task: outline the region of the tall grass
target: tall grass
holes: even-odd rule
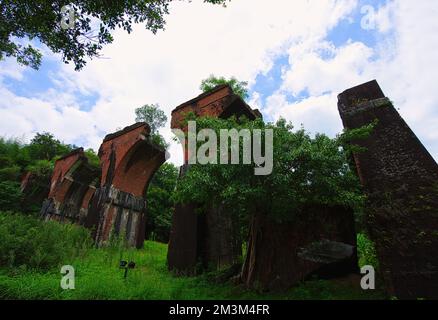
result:
[[[65,264],[75,258],[84,256],[88,251],[92,243],[90,235],[86,229],[70,224],[61,224],[52,221],[45,223],[39,219],[21,214],[8,212],[0,212],[0,266],[13,271],[17,269],[34,270],[39,270],[46,271],[61,264]]]
[[[286,292],[274,294],[261,294],[230,283],[219,284],[210,280],[213,275],[207,274],[196,277],[176,277],[166,268],[167,245],[146,240],[143,250],[127,249],[121,242],[114,240],[108,248],[96,249],[90,246],[84,229],[70,225],[62,225],[55,222],[47,223],[25,216],[12,215],[1,213],[0,219],[0,244],[2,252],[13,252],[14,259],[10,260],[6,254],[6,263],[0,266],[0,299],[167,299],[289,299],[379,299],[384,297],[380,291],[361,291],[358,284],[352,285],[342,281],[331,281],[315,280],[304,283]],[[60,265],[73,265],[75,272],[75,290],[63,290],[60,285],[61,278]],[[124,279],[124,270],[119,268],[119,260],[134,261],[136,266],[128,271],[128,277]],[[32,258],[39,251],[40,259]],[[4,245],[2,238],[7,240]]]

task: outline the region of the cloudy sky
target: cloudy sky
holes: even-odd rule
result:
[[[273,121],[281,117],[291,120],[298,128],[302,125],[312,133],[321,132],[333,136],[343,129],[337,109],[337,94],[348,88],[376,78],[385,92],[396,105],[402,115],[434,157],[438,160],[438,8],[437,0],[232,0],[226,8],[205,4],[200,0],[175,1],[171,6],[165,30],[153,35],[138,24],[130,35],[120,29],[114,32],[114,42],[103,49],[104,58],[90,61],[82,71],[75,72],[72,66],[63,64],[59,57],[42,48],[45,54],[42,66],[38,71],[18,66],[14,60],[0,61],[0,135],[28,140],[37,132],[48,131],[67,143],[97,149],[105,135],[134,122],[134,109],[146,103],[159,103],[168,116],[174,107],[199,94],[200,81],[212,74],[248,80],[250,88],[250,105],[261,110],[266,120]],[[179,165],[182,153],[176,145],[171,150],[171,161]],[[160,132],[169,140],[171,136],[168,126]]]

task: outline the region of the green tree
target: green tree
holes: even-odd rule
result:
[[[66,145],[61,142],[55,138],[53,134],[45,132],[46,133],[37,133],[28,146],[30,155],[33,160],[52,160],[56,156],[61,156],[69,152],[73,149],[72,146]]]
[[[4,168],[17,165],[17,166],[24,167],[28,165],[31,161],[29,153],[24,143],[16,139],[6,139],[0,136],[0,168]]]
[[[20,185],[18,182],[10,181],[0,181],[0,207],[2,211],[19,211],[21,206],[22,194],[20,189]]]
[[[173,195],[178,175],[178,170],[172,163],[164,163],[155,174],[151,182],[147,192],[148,208],[148,217],[146,229],[147,237],[157,241],[167,243],[169,239],[173,210]]]
[[[0,210],[11,210],[29,213],[39,210],[41,203],[40,197],[33,198],[39,192],[44,192],[44,185],[48,186],[50,177],[54,167],[54,163],[57,158],[71,151],[73,147],[62,143],[49,133],[37,133],[28,145],[16,139],[7,139],[0,137]],[[35,176],[30,189],[26,189],[25,194],[22,194],[19,186],[25,172],[32,172]],[[95,154],[93,159],[98,158]]]
[[[141,107],[140,107],[135,110],[136,122],[146,122],[150,126],[152,134],[156,134],[160,128],[164,126],[167,120],[167,117],[158,104],[147,104]]]
[[[130,34],[133,23],[143,23],[147,29],[154,33],[164,28],[169,4],[172,0],[143,0],[121,1],[91,0],[79,0],[75,1],[65,0],[46,1],[42,0],[29,1],[1,0],[0,5],[0,60],[9,56],[15,57],[18,63],[30,66],[36,69],[40,66],[42,55],[40,51],[31,45],[23,45],[21,38],[29,40],[37,40],[44,44],[52,51],[56,53],[61,53],[63,62],[73,62],[76,70],[80,70],[86,63],[85,58],[99,57],[99,53],[103,46],[113,41],[111,30],[122,28]],[[74,25],[69,22],[70,27],[63,28],[61,22],[67,19],[65,8],[67,5],[74,13]],[[227,0],[203,0],[208,3],[225,5]]]
[[[141,107],[140,107],[135,110],[136,122],[146,122],[149,126],[151,130],[151,138],[152,142],[160,146],[165,149],[168,147],[168,143],[165,140],[163,136],[158,133],[158,130],[164,126],[167,120],[167,117],[158,104],[147,104]]]
[[[90,148],[84,151],[85,154],[88,159],[88,163],[92,166],[96,168],[99,168],[100,166],[100,159],[98,155],[96,153],[92,148]]]
[[[248,90],[247,86],[249,86],[247,82],[237,80],[234,76],[229,79],[222,77],[218,77],[211,75],[206,79],[202,80],[200,88],[203,92],[211,91],[215,86],[226,84],[230,85],[233,90],[235,94],[239,95],[243,100],[247,99],[249,97]]]
[[[219,129],[249,129],[252,133],[254,129],[273,129],[273,167],[272,174],[263,176],[254,175],[255,163],[231,165],[211,164],[204,165],[196,164],[191,166],[189,171],[180,181],[175,195],[177,202],[188,203],[193,202],[203,204],[214,202],[226,206],[229,211],[244,217],[257,212],[265,214],[277,221],[291,221],[302,208],[309,204],[340,205],[356,207],[362,204],[363,198],[359,182],[355,174],[350,169],[347,159],[347,152],[342,148],[344,140],[340,137],[332,139],[322,134],[318,134],[313,138],[303,130],[293,131],[293,125],[282,119],[275,124],[266,124],[260,119],[253,121],[248,121],[244,119],[229,119],[197,118],[197,129],[210,128],[216,131],[219,138]],[[242,157],[242,148],[240,148],[240,160]],[[218,147],[218,160],[220,155]]]

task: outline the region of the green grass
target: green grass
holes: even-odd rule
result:
[[[196,277],[177,277],[168,271],[166,265],[166,259],[167,245],[154,242],[146,241],[144,249],[138,250],[133,249],[122,251],[113,248],[101,249],[90,249],[86,256],[74,258],[66,263],[74,266],[76,278],[74,290],[64,290],[60,288],[60,281],[62,276],[59,269],[47,271],[33,271],[26,268],[0,268],[0,299],[216,299],[321,299],[381,299],[385,298],[381,291],[364,291],[359,288],[358,281],[353,282],[347,279],[330,281],[316,280],[306,282],[286,292],[279,294],[260,294],[232,284],[214,284],[208,274]],[[119,269],[118,264],[121,259],[137,262],[135,269],[130,269],[126,280],[123,276],[123,270]]]

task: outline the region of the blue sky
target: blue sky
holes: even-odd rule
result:
[[[168,115],[175,106],[199,94],[199,83],[210,74],[236,77],[250,83],[250,105],[261,110],[268,122],[284,117],[298,126],[302,125],[311,132],[323,132],[333,136],[342,129],[336,106],[336,95],[347,88],[372,79],[377,79],[385,92],[397,105],[401,113],[437,160],[438,156],[437,110],[438,95],[432,85],[438,81],[436,66],[433,62],[438,53],[438,40],[431,35],[438,30],[436,19],[437,4],[433,1],[345,0],[278,1],[271,8],[262,0],[234,0],[225,8],[208,5],[198,1],[191,3],[175,2],[168,17],[166,30],[154,36],[138,25],[130,35],[120,30],[114,32],[115,42],[104,49],[104,59],[91,60],[81,72],[75,72],[71,65],[62,64],[59,56],[51,53],[42,46],[44,57],[42,67],[37,71],[19,66],[11,58],[0,62],[0,135],[28,139],[37,132],[46,131],[52,132],[66,142],[97,149],[104,135],[133,122],[135,108],[146,103],[159,103]],[[364,7],[373,8],[374,28],[363,29]],[[171,146],[172,162],[180,163],[178,146]],[[161,131],[169,139],[171,134],[168,127]]]

